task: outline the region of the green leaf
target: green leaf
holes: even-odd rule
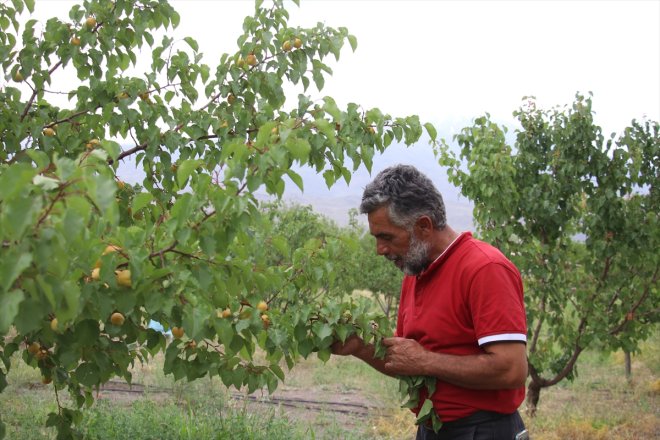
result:
[[[290,152],[293,157],[303,163],[307,160],[311,151],[311,146],[307,140],[303,139],[298,139],[290,137],[285,144],[285,148]],[[299,187],[302,185],[298,185]]]
[[[190,206],[192,202],[193,197],[191,193],[184,193],[174,204],[170,211],[171,213],[172,219],[179,228],[187,221],[190,210]]]
[[[271,365],[270,366],[270,370],[282,381],[286,380],[285,379],[285,376],[283,371],[277,364],[273,364]]]
[[[38,168],[46,168],[50,162],[50,160],[47,154],[39,150],[29,149],[25,150],[27,155],[34,161]]]
[[[77,171],[78,167],[75,161],[66,157],[58,157],[54,160],[56,167],[56,175],[63,181],[67,180]]]
[[[74,330],[77,342],[82,345],[88,345],[90,346],[97,342],[100,333],[98,321],[93,319],[86,319],[76,324],[75,330]]]
[[[135,196],[133,200],[132,206],[132,210],[134,213],[147,206],[154,198],[151,193],[145,192],[147,193],[140,193]]]
[[[438,433],[441,428],[443,424],[441,420],[438,415],[434,413],[433,415],[432,413],[432,428],[435,433]]]
[[[190,176],[204,161],[198,159],[196,160],[190,159],[184,161],[178,166],[177,171],[177,181],[179,188],[183,188],[187,180]]]
[[[322,73],[320,69],[316,68],[315,67],[312,71],[312,77],[318,90],[320,91],[323,89],[325,80]]]
[[[329,141],[330,145],[335,146],[336,144],[336,140],[335,125],[331,123],[324,119],[315,119],[314,124],[319,130],[322,133],[326,136],[328,141]]]
[[[296,184],[301,191],[304,191],[304,187],[302,177],[291,169],[288,169],[286,173],[291,180]]]
[[[314,332],[318,337],[318,338],[322,340],[332,335],[332,329],[329,324],[322,323],[318,323],[314,325]]]
[[[273,394],[277,388],[278,384],[277,378],[273,375],[268,374],[266,377],[267,385],[269,394]]]
[[[191,37],[185,37],[184,39],[192,49],[196,52],[200,51],[199,50],[199,47],[197,42]]]
[[[23,1],[21,0],[12,0],[12,3],[14,7],[19,13],[23,12]],[[31,27],[33,26],[28,23],[27,25],[26,23],[26,27]]]
[[[18,239],[23,235],[26,230],[36,219],[37,214],[41,207],[41,198],[22,198],[13,200],[5,203],[5,212],[0,211],[0,222],[4,225],[3,237],[6,238]]]
[[[272,129],[277,126],[277,121],[269,121],[261,126],[258,131],[257,136],[254,143],[255,147],[261,149],[271,144]]]
[[[13,290],[9,292],[0,293],[0,334],[5,334],[12,324],[14,319],[18,313],[20,303],[24,300],[24,293],[19,290]]]
[[[41,188],[45,191],[50,191],[56,189],[60,184],[59,180],[41,175],[36,175],[33,180],[33,184]]]
[[[30,183],[37,172],[32,166],[26,163],[17,163],[19,164],[14,164],[5,169],[2,169],[2,173],[0,173],[0,188],[3,188],[0,192],[0,201],[9,200],[13,198],[18,194],[25,191],[26,186]]]
[[[116,161],[121,151],[121,146],[117,142],[108,140],[102,140],[100,144],[101,146],[108,154],[113,161]]]
[[[80,384],[89,387],[96,385],[100,382],[100,376],[98,367],[94,363],[86,362],[80,365],[75,371],[74,376]]]
[[[336,177],[333,171],[331,170],[327,170],[323,172],[323,176],[325,180],[327,188],[331,188],[333,186],[336,181]]]
[[[102,212],[106,213],[115,203],[115,195],[117,187],[113,179],[107,177],[102,175],[92,175],[87,182],[88,182],[90,189],[90,196]]]
[[[205,327],[206,318],[212,314],[210,308],[206,307],[206,304],[202,305],[201,304],[196,307],[186,307],[185,310],[182,323],[189,337],[197,340],[201,338],[202,334],[201,334]]]
[[[0,286],[2,291],[8,291],[14,282],[25,269],[29,267],[32,261],[32,254],[25,252],[16,255],[16,252],[10,252],[3,253],[0,262]]]
[[[333,98],[329,97],[324,97],[324,104],[323,109],[332,116],[334,121],[337,122],[341,119],[341,113],[337,106],[335,101]]]
[[[306,340],[299,341],[298,348],[298,350],[301,356],[306,359],[309,354],[311,353],[314,348],[314,346],[313,342],[309,339],[304,339]]]
[[[328,348],[324,348],[326,349],[320,349],[317,353],[318,358],[323,362],[325,363],[326,362],[330,359],[331,355],[331,350]]]
[[[433,410],[434,410],[433,403],[431,399],[426,399],[421,407],[416,419],[416,423],[418,424],[428,418]]]
[[[336,332],[337,336],[341,342],[345,342],[346,339],[349,334],[349,327],[344,325],[340,325],[336,328]]]
[[[231,323],[228,319],[219,319],[214,321],[214,327],[216,331],[221,342],[226,346],[230,344],[234,336],[234,330]]]
[[[425,377],[424,381],[424,385],[427,390],[428,395],[431,396],[433,395],[436,389],[436,381],[435,377]]]
[[[225,161],[233,156],[239,160],[245,155],[247,149],[245,144],[243,140],[239,139],[234,139],[223,145],[220,157],[220,161]]]
[[[430,123],[425,123],[424,126],[426,129],[431,139],[431,140],[435,141],[437,137],[437,132],[434,126]]]
[[[347,37],[349,41],[351,47],[354,53],[357,48],[357,38],[353,35],[348,35]]]
[[[171,23],[174,28],[178,27],[178,26],[180,22],[180,15],[176,11],[172,11],[170,18]]]
[[[274,247],[282,256],[287,257],[290,255],[291,251],[288,241],[285,237],[279,236],[273,236],[271,242]]]

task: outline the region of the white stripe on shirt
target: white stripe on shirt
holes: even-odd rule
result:
[[[527,339],[525,334],[513,333],[507,333],[503,334],[500,334],[487,336],[479,339],[478,342],[479,346],[489,343],[493,342],[506,341],[520,341],[526,343]]]

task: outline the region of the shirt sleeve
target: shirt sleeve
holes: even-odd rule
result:
[[[523,296],[523,286],[519,272],[513,267],[495,262],[491,262],[479,270],[472,281],[469,296],[470,305],[476,335],[479,345],[501,341],[518,341],[526,343],[527,330]]]

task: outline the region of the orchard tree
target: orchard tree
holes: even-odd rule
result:
[[[445,142],[439,150],[441,163],[449,166],[449,178],[474,204],[474,218],[481,236],[498,247],[515,262],[524,277],[528,326],[529,382],[527,404],[531,415],[536,412],[541,389],[575,377],[578,356],[586,349],[594,346],[635,351],[640,341],[648,337],[658,319],[660,250],[660,127],[657,121],[633,121],[619,136],[612,134],[607,140],[594,122],[591,98],[578,94],[571,107],[540,110],[530,98],[515,114],[521,127],[516,133],[514,146],[508,143],[505,128],[491,121],[489,116],[477,118],[473,126],[464,128],[455,138],[460,151],[457,157]]]
[[[3,80],[0,97],[0,391],[6,387],[8,371],[15,357],[38,369],[56,393],[68,391],[73,407],[65,407],[58,398],[58,410],[48,416],[47,425],[56,427],[60,438],[80,436],[74,427],[81,419],[80,408],[93,402],[92,390],[117,375],[131,382],[131,366],[165,351],[165,373],[190,380],[217,374],[226,385],[253,391],[267,387],[271,392],[284,377],[283,362],[291,368],[299,357],[314,352],[327,360],[331,342],[356,332],[371,341],[388,333],[386,318],[369,314],[367,307],[355,302],[315,304],[306,293],[319,291],[332,275],[333,245],[330,241],[310,240],[293,248],[278,235],[267,241],[256,232],[268,223],[255,194],[259,189],[280,198],[287,178],[302,189],[304,183],[293,167],[310,167],[323,175],[328,186],[341,179],[350,180],[352,170],[362,165],[370,170],[373,156],[395,140],[409,145],[419,139],[424,128],[416,116],[398,118],[352,103],[341,109],[331,97],[312,97],[332,72],[328,58],[338,59],[346,41],[355,50],[357,41],[345,28],[333,29],[320,24],[310,28],[290,27],[282,0],[263,5],[257,0],[254,16],[246,17],[236,53],[222,55],[215,66],[204,64],[196,41],[189,37],[175,41],[166,34],[179,23],[179,16],[165,0],[87,0],[71,9],[67,20],[52,18],[44,23],[31,19],[35,0],[0,2],[0,56]],[[152,319],[173,330],[174,341],[168,345],[163,335],[147,326]],[[131,186],[121,172],[142,171],[145,179]],[[272,244],[283,255],[279,263],[263,250]],[[151,60],[150,68],[139,72],[140,61]],[[422,379],[406,389],[413,397]],[[253,355],[258,348],[266,354],[260,362]],[[427,123],[426,130],[435,141],[435,130]]]
[[[309,258],[309,254],[300,252],[310,246],[318,247],[323,254],[323,269],[315,269],[319,276],[318,283],[311,283],[317,290],[309,291],[302,285],[303,291],[292,292],[292,298],[281,305],[281,307],[288,307],[290,303],[298,301],[297,297],[304,294],[310,302],[321,303],[332,301],[339,302],[350,298],[354,290],[360,286],[360,274],[362,267],[356,266],[354,259],[360,248],[351,228],[339,227],[330,219],[314,211],[311,206],[286,205],[281,202],[263,205],[265,221],[255,232],[254,242],[263,249],[254,251],[270,256],[266,266],[289,266],[295,263],[299,264],[298,258]]]
[[[353,261],[351,266],[355,268],[356,280],[354,284],[357,288],[368,290],[374,301],[378,304],[385,316],[391,319],[396,319],[400,296],[402,273],[394,264],[384,264],[384,258],[375,252],[374,239],[365,228],[357,222],[357,209],[351,209],[349,213],[350,232],[359,245],[351,257]]]
[[[402,276],[401,271],[387,262],[374,251],[374,240],[362,224],[357,221],[357,210],[353,207],[349,212],[349,225],[341,228],[325,217],[312,211],[311,206],[290,206],[272,205],[270,211],[270,221],[275,226],[274,231],[265,232],[267,236],[280,236],[293,248],[300,248],[310,240],[319,240],[331,246],[334,252],[332,259],[326,262],[326,271],[329,275],[325,277],[326,286],[315,294],[319,297],[333,297],[350,296],[354,290],[369,290],[368,297],[390,319],[396,316]],[[278,254],[275,260],[281,260],[282,256]]]

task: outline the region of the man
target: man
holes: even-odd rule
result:
[[[386,257],[405,273],[403,282],[395,337],[384,339],[387,352],[384,359],[375,359],[373,346],[354,336],[333,345],[333,353],[340,355],[354,355],[387,375],[416,375],[433,376],[438,380],[436,390],[431,398],[444,426],[436,435],[430,427],[419,426],[416,439],[483,439],[512,440],[525,429],[517,409],[524,398],[527,372],[526,347],[526,324],[521,276],[515,266],[497,249],[472,237],[469,232],[459,234],[446,224],[446,215],[442,197],[429,179],[412,166],[399,165],[383,170],[365,189],[360,208],[361,213],[367,213],[370,233],[375,237],[377,253]]]

